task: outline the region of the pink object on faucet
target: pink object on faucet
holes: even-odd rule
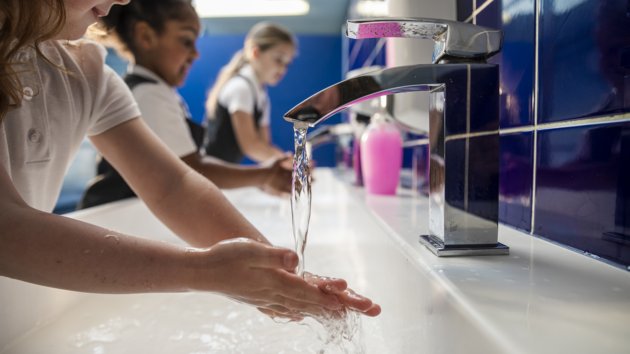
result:
[[[358,34],[359,38],[370,38],[399,37],[403,37],[401,29],[400,23],[396,22],[377,22],[373,23],[359,27]]]

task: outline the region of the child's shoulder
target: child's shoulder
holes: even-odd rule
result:
[[[98,70],[105,65],[105,58],[107,55],[107,51],[103,45],[92,40],[86,39],[81,39],[72,41],[62,40],[52,40],[44,42],[41,47],[42,53],[50,60],[54,63],[67,69],[71,69],[75,65],[79,66],[79,70],[85,70],[90,71],[94,69]]]
[[[240,75],[235,75],[228,80],[225,84],[222,91],[231,94],[252,94],[252,86],[251,82],[247,78]]]
[[[89,39],[78,39],[80,40],[67,41],[63,41],[59,42],[66,50],[79,58],[84,60],[89,58],[97,61],[104,62],[105,58],[107,55],[107,51],[103,45],[99,43]]]

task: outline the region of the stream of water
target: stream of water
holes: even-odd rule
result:
[[[294,157],[291,204],[293,233],[295,241],[295,248],[299,261],[295,273],[303,277],[305,268],[304,253],[307,241],[311,211],[311,184],[312,180],[308,153],[306,147],[306,140],[307,127],[294,126],[294,138],[295,152]],[[318,316],[312,316],[323,328],[323,332],[313,328],[318,335],[324,346],[318,352],[319,354],[336,352],[359,354],[364,353],[363,341],[360,335],[360,315],[354,311],[346,311],[342,313],[328,313]],[[311,324],[306,323],[311,328]]]
[[[306,137],[307,127],[298,128],[294,126],[294,141],[295,149],[293,167],[292,192],[291,201],[292,218],[293,234],[299,262],[295,273],[303,277],[304,267],[304,253],[308,236],[308,232],[311,212],[311,177],[309,159],[306,147]]]

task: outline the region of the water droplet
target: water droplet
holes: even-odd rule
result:
[[[117,235],[107,234],[109,235],[105,235],[105,239],[111,241],[115,242],[117,244],[121,243],[120,242],[120,240],[118,236]]]

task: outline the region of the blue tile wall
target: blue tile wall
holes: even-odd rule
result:
[[[623,267],[630,267],[630,1],[619,0],[457,0],[458,20],[501,29],[505,32],[502,52],[488,60],[500,65],[501,84],[500,107],[500,198],[499,217],[501,222],[610,262]]]
[[[499,219],[503,222],[525,231],[530,231],[531,223],[532,182],[533,176],[532,170],[533,136],[533,132],[518,133],[503,135],[500,138],[500,183],[499,192],[500,196],[499,215]]]
[[[491,28],[497,28],[501,27],[502,22],[501,15],[501,1],[484,1],[478,0],[477,3],[478,3],[477,8],[481,8],[481,6],[484,6],[483,10],[478,13],[474,18],[475,23],[479,24],[483,23],[483,25]]]
[[[538,156],[536,196],[537,204],[535,212],[535,234],[554,240],[618,263],[630,264],[630,148],[630,122],[616,124],[587,126],[539,131],[537,152]]]
[[[501,11],[500,22],[494,19],[498,16],[480,16],[476,23],[494,28],[502,28],[504,35],[504,44],[500,54],[489,60],[494,63],[500,64],[501,86],[501,128],[507,128],[534,124],[534,101],[535,25],[534,15],[535,11],[535,0],[504,0]],[[482,13],[499,7],[500,2],[495,0],[492,6],[487,7]]]
[[[540,76],[541,80],[539,102],[540,111],[539,122],[549,122],[623,112],[630,106],[628,96],[630,81],[630,20],[627,0],[590,0],[578,1],[556,0],[541,0],[543,16],[540,17]]]

